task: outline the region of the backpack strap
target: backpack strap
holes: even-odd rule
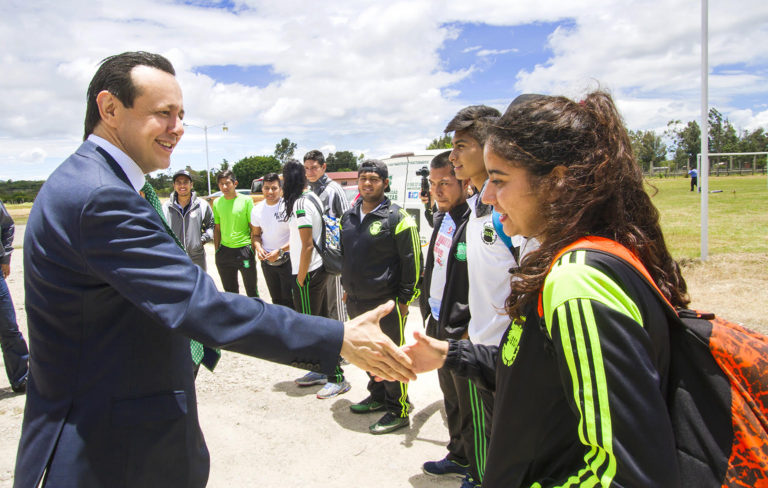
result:
[[[321,222],[321,232],[320,241],[323,247],[319,247],[313,238],[313,244],[318,253],[322,253],[322,251],[325,247],[326,237],[326,233],[325,222],[323,218],[324,213],[320,203],[319,202],[319,198],[310,191],[307,195],[308,195],[308,200],[311,200],[314,205],[317,209],[319,213]]]
[[[556,262],[565,254],[573,250],[580,249],[597,250],[614,256],[624,261],[637,271],[638,271],[653,288],[661,299],[674,311],[674,308],[658,287],[648,271],[638,257],[623,245],[617,242],[607,238],[596,236],[586,236],[566,246],[557,253],[549,267],[549,272]],[[538,299],[538,313],[540,317],[544,317],[543,304],[543,290],[540,289]]]

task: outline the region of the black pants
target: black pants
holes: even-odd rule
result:
[[[442,368],[437,371],[440,387],[443,393],[447,421],[450,440],[447,447],[449,459],[463,465],[471,464],[470,459],[474,457],[474,436],[475,432],[469,382],[467,378],[454,375],[448,370]],[[427,334],[433,337],[443,340],[445,334],[441,334],[440,327],[437,321],[430,315],[428,319]]]
[[[289,258],[282,264],[277,266],[273,266],[264,261],[261,262],[261,267],[270,295],[272,303],[281,305],[293,308],[292,289],[293,278],[291,272],[291,263]]]
[[[691,181],[690,190],[692,192],[695,190],[693,189],[697,187],[697,177],[691,177]]]
[[[386,381],[376,382],[369,373],[369,381],[367,387],[372,399],[384,403],[387,411],[400,417],[408,417],[412,406],[408,397],[408,383]],[[392,312],[381,319],[380,324],[381,330],[397,345],[401,346],[405,343],[404,330],[407,315],[401,317],[397,301],[395,299],[395,306]],[[387,296],[377,300],[357,300],[348,293],[346,308],[351,318],[356,317],[393,298]]]
[[[310,271],[307,275],[303,286],[299,286],[297,279],[297,275],[292,275],[292,289],[294,309],[298,312],[310,315],[328,317],[329,312],[327,300],[328,289],[332,284],[333,275],[327,273],[322,266],[316,270]],[[328,376],[328,381],[332,383],[339,383],[344,380],[343,370],[340,366],[340,358],[333,375]]]
[[[27,377],[28,371],[29,352],[28,347],[19,329],[16,319],[15,311],[11,296],[5,280],[0,273],[0,340],[6,372],[11,386],[17,386]]]
[[[217,251],[215,256],[215,260],[217,268],[224,290],[228,292],[239,293],[239,287],[237,279],[237,274],[239,271],[243,279],[246,294],[250,297],[258,297],[257,282],[257,273],[255,265],[255,259],[253,251],[250,245],[237,248],[231,248],[221,245]]]

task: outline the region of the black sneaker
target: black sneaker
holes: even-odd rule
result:
[[[385,404],[374,399],[370,396],[358,403],[350,405],[349,407],[352,413],[363,414],[383,410]]]
[[[375,435],[377,435],[389,433],[401,428],[409,425],[410,423],[409,417],[401,417],[391,413],[387,412],[381,419],[369,427],[370,432]]]
[[[26,392],[28,379],[27,377],[24,377],[21,381],[16,384],[11,386],[13,392],[22,394]]]
[[[446,475],[455,476],[461,478],[465,477],[467,475],[469,466],[460,464],[456,461],[449,459],[446,457],[438,461],[429,461],[424,463],[422,468],[425,474],[436,476],[441,476]]]

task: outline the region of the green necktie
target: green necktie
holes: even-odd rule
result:
[[[165,219],[160,201],[154,189],[148,181],[141,189],[146,199],[153,207],[159,215],[168,234],[172,236],[181,249],[185,250],[183,243],[178,238],[170,227]],[[190,340],[191,353],[194,364],[199,365],[203,360],[205,355],[205,346],[194,340]],[[216,349],[209,349],[214,355],[208,354],[209,358],[205,365],[209,370],[213,371],[220,355],[220,351]]]

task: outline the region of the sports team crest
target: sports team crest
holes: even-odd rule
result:
[[[381,221],[375,221],[370,225],[369,230],[370,234],[373,236],[377,235],[381,232],[382,226],[382,225]]]
[[[492,222],[490,221],[485,223],[484,223],[482,231],[482,242],[488,245],[493,245],[496,241],[498,237]]]

